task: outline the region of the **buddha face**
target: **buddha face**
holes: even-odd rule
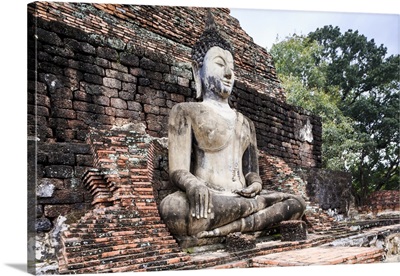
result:
[[[204,58],[203,65],[200,71],[202,82],[202,88],[204,92],[206,97],[219,97],[223,99],[227,99],[231,93],[233,87],[234,81],[234,75],[233,68],[234,64],[232,54],[228,51],[216,46],[214,46],[208,50]]]

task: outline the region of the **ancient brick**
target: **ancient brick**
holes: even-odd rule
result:
[[[87,73],[85,73],[84,76],[84,80],[90,83],[99,84],[103,84],[103,78],[101,76]]]
[[[42,217],[44,213],[43,206],[44,205],[36,205],[36,217],[38,218]]]
[[[163,74],[163,80],[170,83],[175,84],[178,82],[178,79],[176,75],[168,74]]]
[[[120,63],[116,62],[112,62],[111,64],[111,68],[124,73],[128,73],[128,67],[125,66]]]
[[[118,97],[118,90],[98,85],[90,84],[82,84],[85,86],[86,90],[87,93],[93,95],[103,95],[109,97]]]
[[[179,86],[178,88],[178,92],[188,97],[191,97],[194,91],[192,91],[192,89],[188,87]]]
[[[53,116],[55,117],[71,119],[75,119],[76,117],[76,112],[74,110],[70,109],[53,108],[52,113]]]
[[[87,64],[93,64],[95,59],[93,56],[79,53],[76,53],[74,56],[74,60],[83,62]]]
[[[57,34],[44,30],[40,28],[37,28],[36,32],[37,32],[36,34],[38,38],[38,40],[46,43],[58,46],[62,45],[62,41]]]
[[[126,101],[118,98],[111,98],[111,106],[116,108],[119,109],[127,109],[127,105]]]
[[[105,59],[115,61],[117,61],[118,57],[118,52],[116,50],[108,48],[102,47],[98,47],[96,50],[98,56]]]
[[[141,68],[131,68],[130,70],[130,74],[134,75],[132,76],[142,77],[146,77],[146,71]]]
[[[68,178],[73,176],[73,169],[71,166],[61,165],[53,165],[45,167],[45,173],[46,177],[53,178]]]
[[[69,68],[65,68],[64,70],[64,74],[65,76],[79,80],[83,79],[83,74],[79,71],[75,69]]]
[[[155,70],[162,73],[167,73],[171,70],[170,69],[169,65],[161,63],[158,63],[156,66]]]
[[[76,165],[87,166],[93,166],[93,157],[90,155],[82,155],[78,154],[77,156],[76,154]]]
[[[67,129],[56,129],[54,133],[54,136],[58,142],[66,142],[73,141],[75,138],[76,132],[75,130]]]
[[[135,91],[120,91],[119,94],[119,98],[123,99],[124,100],[134,100]]]
[[[98,95],[100,96],[93,96],[93,102],[96,104],[104,106],[109,106],[110,104],[110,98],[106,96]]]
[[[47,232],[51,230],[52,226],[52,224],[50,220],[44,217],[40,217],[42,218],[37,218],[35,222],[35,228],[37,232]]]
[[[89,94],[84,91],[78,90],[73,92],[74,98],[74,100],[84,101],[87,102],[91,102],[93,97]]]
[[[188,79],[180,77],[178,77],[177,80],[178,85],[184,86],[185,87],[189,87],[189,85],[190,81]]]
[[[139,82],[138,80],[139,85],[144,86],[149,86],[151,83],[150,79],[146,78],[139,78]]]
[[[128,109],[131,110],[136,111],[140,111],[138,112],[142,111],[142,105],[139,103],[135,101],[127,101]]]
[[[51,63],[47,62],[42,62],[38,63],[38,69],[39,69],[44,72],[46,72],[57,75],[61,75],[63,73],[63,69]]]
[[[103,78],[103,84],[108,87],[113,88],[121,89],[121,81],[117,80],[118,79],[107,78]]]
[[[115,117],[108,116],[104,115],[100,115],[96,116],[96,122],[102,124],[109,125],[113,125],[115,122]]]
[[[74,106],[74,110],[80,111],[84,111],[93,113],[104,114],[104,107],[98,105],[80,101],[74,101],[73,106]]]
[[[145,104],[144,107],[144,112],[146,113],[150,113],[158,115],[160,112],[159,108],[160,107],[156,106]]]
[[[72,57],[74,56],[74,52],[70,49],[69,48],[59,47],[51,45],[43,45],[43,50],[47,53],[54,55],[52,56],[56,55],[64,57]]]
[[[132,74],[125,73],[110,69],[106,69],[106,76],[111,78],[115,78],[122,81],[127,82],[137,83],[136,82],[136,77],[131,75]]]
[[[127,110],[116,109],[115,112],[115,116],[118,117],[127,118],[131,118],[136,120],[140,119],[140,113],[135,111]]]
[[[28,108],[28,112],[32,114],[36,113],[37,116],[41,116],[48,117],[49,115],[49,109],[46,107],[41,106],[37,106],[29,105]]]
[[[52,101],[53,102],[53,106],[57,108],[72,109],[72,101],[69,99],[57,99],[57,98]]]
[[[38,199],[38,203],[41,204],[67,204],[80,203],[84,202],[84,198],[82,193],[80,192],[75,192],[68,190],[56,190],[53,197],[51,198],[42,198]]]
[[[156,72],[148,71],[146,73],[146,77],[150,79],[152,79],[157,81],[161,81],[163,80],[163,76],[160,72]]]
[[[183,102],[185,101],[185,97],[183,95],[172,93],[171,96],[171,100],[175,102],[179,102],[177,103]]]
[[[97,114],[88,112],[81,111],[77,111],[76,114],[76,119],[79,120],[83,121],[85,124],[89,125],[93,125],[94,122],[96,122]]]
[[[57,152],[55,152],[49,154],[48,159],[49,163],[58,165],[74,165],[75,163],[75,158],[74,154],[70,153],[65,154],[61,154]]]
[[[154,61],[144,57],[140,60],[140,66],[141,68],[153,71],[155,71],[156,65],[156,63]]]
[[[121,53],[120,58],[121,63],[125,65],[135,67],[139,66],[139,58],[135,55],[128,53]]]
[[[96,57],[94,61],[95,64],[106,69],[109,68],[111,68],[111,62],[106,59],[98,57]]]
[[[116,108],[112,107],[105,107],[105,114],[109,116],[115,116],[116,114]]]
[[[75,139],[79,141],[85,141],[86,139],[86,137],[88,133],[87,127],[84,129],[80,129],[80,130],[76,132],[76,136]]]
[[[64,88],[59,88],[55,89],[54,94],[53,96],[52,94],[52,98],[70,99],[74,98],[73,97],[73,95],[72,90],[66,87],[62,87]]]
[[[39,51],[37,54],[37,60],[40,62],[45,62],[43,61],[50,62],[50,64],[53,60],[53,57],[49,54],[45,52]],[[64,65],[61,63],[62,64],[55,62],[57,61],[53,62],[57,64]]]
[[[171,69],[171,74],[177,75],[177,76],[188,79],[188,80],[192,80],[192,71],[190,69],[174,66],[172,66]]]
[[[34,81],[28,81],[28,89],[31,91],[41,94],[45,94],[47,92],[47,88],[45,83]]]
[[[79,42],[73,39],[66,38],[65,40],[64,38],[65,47],[71,49],[75,51],[79,51],[85,53],[91,54],[95,54],[96,52],[95,48],[93,46],[86,42]]]
[[[59,216],[60,215],[64,216],[68,214],[69,212],[73,210],[72,207],[74,206],[70,205],[45,205],[44,210],[44,215],[47,217],[51,218],[55,218]]]
[[[81,61],[72,60],[68,60],[68,65],[72,68],[79,70],[84,71],[88,73],[96,74],[102,76],[106,75],[103,68],[93,64]]]
[[[106,41],[108,46],[115,49],[120,50],[124,50],[126,43],[118,37],[114,36],[115,37],[108,37]]]

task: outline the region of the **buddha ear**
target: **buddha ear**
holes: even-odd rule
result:
[[[200,69],[197,62],[195,61],[193,61],[192,64],[192,69],[195,83],[196,91],[196,99],[197,99],[201,98],[202,94],[202,85],[200,73]]]

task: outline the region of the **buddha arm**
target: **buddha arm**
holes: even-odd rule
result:
[[[189,114],[190,110],[188,110],[181,104],[177,104],[172,109],[170,113],[168,134],[169,148],[169,168],[170,178],[173,183],[182,190],[186,192],[190,205],[190,213],[193,217],[202,218],[207,218],[207,214],[211,213],[211,206],[212,206],[210,193],[207,187],[203,181],[199,179],[190,172],[190,168],[192,145],[192,141],[191,118]]]
[[[250,130],[250,143],[244,154],[242,159],[243,169],[243,173],[245,177],[247,187],[242,190],[240,194],[248,197],[252,197],[261,192],[262,188],[262,181],[259,175],[258,156],[258,152],[257,145],[255,128],[253,123],[248,119]]]
[[[169,155],[169,170],[171,181],[180,188],[186,192],[186,181],[181,177],[177,177],[175,171],[180,171],[180,176],[185,172],[191,175],[190,170],[191,145],[192,143],[191,126],[191,122],[190,118],[187,113],[186,108],[181,104],[177,104],[171,109],[169,117],[168,139],[169,147],[168,151]]]

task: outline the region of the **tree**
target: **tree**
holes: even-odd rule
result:
[[[288,102],[301,106],[321,116],[323,124],[323,164],[325,168],[346,170],[352,173],[354,190],[361,203],[370,191],[382,189],[399,189],[399,183],[399,82],[399,68],[400,60],[399,55],[386,57],[387,49],[382,45],[378,47],[373,40],[368,41],[366,37],[355,31],[349,30],[342,35],[338,27],[325,26],[306,36],[300,36],[294,35],[272,46],[270,53],[274,57],[277,73],[288,93]]]
[[[326,82],[326,65],[321,62],[317,65],[315,61],[315,57],[320,55],[323,48],[316,42],[311,42],[307,37],[294,35],[279,43],[274,45],[271,49],[271,54],[274,58],[277,73],[285,89],[288,93],[287,98],[288,103],[302,107],[321,117],[323,125],[322,163],[324,167],[333,170],[346,170],[350,160],[354,159],[356,154],[354,150],[360,146],[354,134],[353,122],[350,118],[345,116],[338,106],[338,98],[334,96],[337,94],[338,87],[332,86],[328,87],[331,94],[324,90]]]

